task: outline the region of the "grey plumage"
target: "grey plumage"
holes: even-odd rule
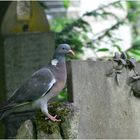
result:
[[[32,74],[30,78],[18,89],[16,90],[14,94],[6,103],[6,105],[0,108],[1,116],[1,120],[9,114],[17,111],[21,108],[25,109],[24,106],[28,106],[32,109],[41,109],[42,112],[49,118],[53,121],[60,121],[56,119],[56,116],[51,116],[48,112],[48,108],[47,103],[51,98],[55,96],[64,88],[66,81],[66,75],[65,54],[69,53],[73,53],[73,52],[68,44],[63,44],[59,45],[54,54],[53,60],[47,65],[49,66],[44,67]]]

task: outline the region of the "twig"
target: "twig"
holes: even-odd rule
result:
[[[111,26],[110,28],[106,29],[94,35],[95,37],[94,37],[95,39],[93,39],[92,41],[100,40],[105,37],[104,36],[108,35],[110,31],[111,31],[117,28],[120,24],[124,23],[125,20],[126,20],[126,18],[123,19],[115,23],[114,25]],[[100,34],[102,34],[101,36]],[[100,35],[100,36],[99,36]]]
[[[105,5],[101,6],[94,10],[90,12],[86,12],[85,15],[84,13],[82,17],[90,15],[88,14],[91,13],[95,13],[96,11],[103,10],[103,9],[111,6],[116,4],[120,2],[120,0],[114,2],[107,4],[109,5]]]
[[[95,13],[96,11],[103,10],[103,9],[116,4],[120,2],[120,0],[117,1],[113,2],[107,5],[100,6],[100,7],[90,12],[87,12],[84,14],[79,18],[75,21],[70,24],[69,24],[58,34],[61,34],[68,31],[67,30],[68,28],[70,32],[75,25],[77,23],[82,20],[83,17],[88,16],[89,16],[89,13]]]

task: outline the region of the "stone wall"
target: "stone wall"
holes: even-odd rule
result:
[[[112,62],[104,62],[84,61],[74,60],[67,63],[68,73],[68,81],[69,103],[65,104],[60,103],[54,103],[49,109],[52,114],[56,113],[61,120],[58,124],[57,122],[45,121],[41,113],[38,114],[36,118],[33,122],[29,120],[22,124],[17,134],[16,138],[33,138],[62,139],[66,138],[71,139],[79,138],[82,139],[95,139],[99,138],[110,139],[120,139],[124,138],[127,139],[140,138],[140,118],[139,120],[140,112],[140,99],[135,97],[131,91],[131,88],[128,84],[128,78],[134,74],[133,72],[125,68],[123,69],[121,74],[118,75],[118,85],[115,76],[109,77],[106,75],[111,68],[112,70]],[[137,63],[137,71],[140,71],[140,65]],[[34,130],[36,135],[33,135],[32,130]],[[36,130],[33,129],[34,123]]]
[[[10,36],[7,36],[4,41],[5,63],[5,68],[6,78],[5,76],[6,84],[6,92],[8,97],[28,78],[31,74],[43,66],[47,65],[53,56],[54,48],[55,50],[54,38],[54,34],[50,32],[45,33],[41,33],[37,32],[38,33],[23,33]]]
[[[72,98],[69,100],[73,101],[74,105],[79,108],[80,112],[79,126],[78,130],[78,134],[77,138],[91,139],[103,138],[107,139],[122,138],[127,138],[125,139],[134,138],[140,138],[140,118],[139,120],[140,112],[140,99],[133,96],[131,92],[131,87],[127,85],[128,81],[128,77],[134,74],[128,70],[124,68],[121,74],[118,75],[118,79],[119,85],[117,84],[116,77],[107,77],[106,75],[108,71],[112,68],[112,62],[105,62],[83,61],[73,61],[68,65],[70,65],[71,71],[70,76],[71,74],[72,92]],[[136,69],[140,71],[139,63]]]
[[[6,96],[9,98],[17,88],[21,86],[31,75],[34,72],[40,68],[48,64],[48,62],[52,59],[54,50],[55,49],[54,38],[54,34],[51,32],[44,33],[38,32],[34,32],[36,33],[19,33],[14,35],[8,36],[5,37],[4,42],[4,61],[0,62],[4,65],[4,71],[5,73],[4,78],[5,82],[4,83]],[[23,122],[30,116],[31,116],[35,113],[26,113],[26,115],[17,115],[14,117],[6,119],[8,120],[4,123],[6,124],[6,128],[5,132],[6,138],[13,138],[13,136],[15,136],[17,129],[21,124]]]

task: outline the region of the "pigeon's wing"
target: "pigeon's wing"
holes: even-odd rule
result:
[[[56,81],[56,80],[52,72],[47,68],[43,68],[41,69],[36,72],[22,85],[8,101],[10,103],[21,103],[33,101],[41,97],[42,96],[44,96],[53,86]]]

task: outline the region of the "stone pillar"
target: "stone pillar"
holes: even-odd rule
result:
[[[3,42],[4,44],[4,39],[0,31],[0,102],[2,102],[6,99],[5,86],[5,80],[4,76],[5,78],[4,63],[4,46]],[[0,27],[1,29],[2,20],[3,22],[4,15],[10,3],[10,1],[1,1],[0,4],[0,10],[1,8],[0,13]],[[4,136],[4,127],[2,123],[0,121],[0,138],[3,138]]]
[[[52,57],[54,49],[54,38],[53,33],[49,32],[43,33],[39,32],[41,33],[22,33],[14,35],[8,36],[5,39],[4,44],[5,54],[4,52],[5,58],[5,73],[6,73],[5,77],[6,85],[6,89],[7,97],[10,97],[13,92],[27,79],[28,79],[31,74],[43,66],[48,64],[48,63]]]
[[[3,42],[2,53],[0,60],[0,65],[2,65],[2,71],[0,74],[3,80],[1,82],[4,87],[5,91],[3,95],[4,95],[8,98],[12,95],[15,90],[27,79],[28,79],[30,75],[38,69],[45,65],[47,65],[50,60],[52,57],[54,50],[54,35],[50,30],[49,26],[48,21],[44,12],[42,8],[38,2],[36,1],[27,2],[25,1],[12,1],[6,12],[1,25],[1,32],[4,39],[4,40],[0,42]],[[32,118],[33,112],[27,112],[24,114],[20,114],[13,117],[8,117],[5,122],[6,126],[5,135],[6,138],[13,138],[16,134],[17,130],[21,123],[27,119],[28,118]],[[3,96],[2,99],[3,101]]]
[[[107,77],[106,75],[113,67],[112,62],[106,62],[84,61],[76,61],[74,60],[69,63],[71,69],[69,73],[69,82],[72,86],[71,85],[72,90],[70,90],[70,94],[73,94],[70,97],[70,101],[73,101],[73,104],[80,110],[79,119],[79,126],[77,138],[82,139],[131,139],[136,138],[134,139],[140,138],[140,118],[139,120],[140,112],[140,102],[139,98],[134,97],[133,93],[131,93],[131,88],[128,84],[128,77],[135,74],[129,70],[125,68],[122,71],[122,73],[117,75],[119,83],[118,85],[116,80],[115,75],[111,77]],[[139,73],[140,70],[140,66],[138,63],[136,68]]]

